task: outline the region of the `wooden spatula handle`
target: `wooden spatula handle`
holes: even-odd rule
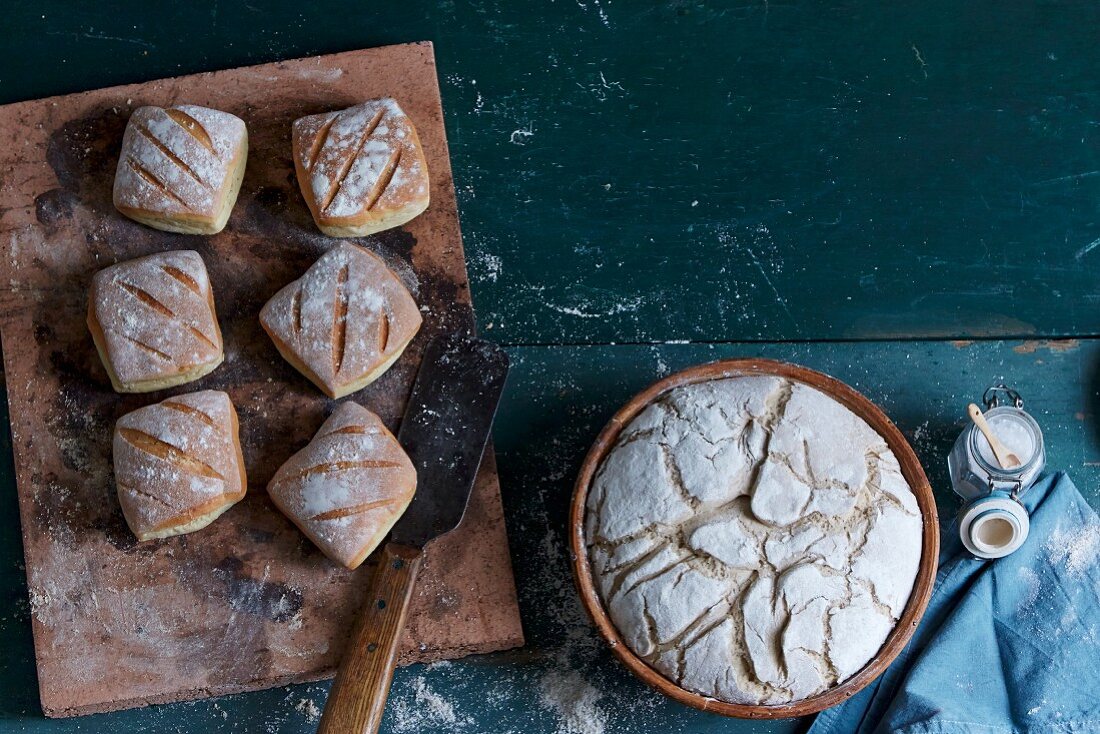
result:
[[[350,638],[323,712],[318,734],[373,734],[378,731],[383,716],[396,661],[397,645],[404,627],[408,605],[422,559],[422,548],[390,543],[384,548],[382,560],[372,579],[360,618]]]

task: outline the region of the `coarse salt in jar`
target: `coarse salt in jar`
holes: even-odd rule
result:
[[[1018,466],[1002,467],[987,439],[975,425],[969,425],[958,438],[948,458],[948,464],[953,490],[966,501],[959,514],[959,533],[964,546],[977,557],[991,559],[1006,556],[1018,549],[1027,538],[1029,527],[1027,511],[1019,502],[1019,497],[1034,485],[1045,467],[1045,450],[1042,433],[1036,421],[1022,408],[1023,401],[1018,392],[999,384],[986,391],[983,400],[987,408],[984,417],[993,433],[1020,462]]]

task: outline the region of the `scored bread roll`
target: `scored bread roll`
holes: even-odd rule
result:
[[[205,265],[200,255],[193,251],[177,251],[156,254],[120,263],[101,270],[93,276],[89,297],[87,324],[115,390],[119,392],[149,392],[192,381],[212,371],[223,361],[223,342],[215,311],[211,285]]]
[[[347,109],[303,117],[294,122],[292,132],[293,155],[299,186],[316,223],[324,234],[335,237],[359,237],[404,224],[424,211],[429,203],[429,182],[426,161],[413,123],[392,98],[380,98]]]
[[[247,486],[237,414],[227,394],[219,391],[202,391],[170,398],[123,415],[116,423],[113,441],[113,462],[118,497],[126,522],[140,541],[197,531],[207,525],[245,496]]]
[[[284,287],[264,305],[260,315],[261,324],[285,359],[330,397],[339,398],[361,389],[384,373],[397,359],[420,328],[422,319],[418,306],[400,280],[376,255],[361,247],[347,243],[342,243],[321,257],[302,277]]]
[[[248,140],[245,123],[235,115],[192,105],[179,105],[166,109],[153,106],[140,107],[131,115],[125,131],[113,191],[114,206],[125,216],[160,230],[190,234],[215,234],[223,229],[235,203],[246,165]]]
[[[274,504],[291,520],[331,559],[351,569],[358,567],[383,539],[408,506],[416,490],[416,472],[410,460],[396,440],[375,414],[357,404],[349,402],[341,405],[323,424],[310,443],[281,466],[267,487]]]

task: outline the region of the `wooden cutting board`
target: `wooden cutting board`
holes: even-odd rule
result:
[[[290,125],[295,118],[386,95],[395,97],[418,127],[431,175],[431,208],[404,227],[358,240],[385,259],[413,291],[424,312],[424,327],[403,357],[383,378],[353,397],[396,428],[424,345],[434,334],[472,328],[473,319],[432,47],[422,42],[157,81],[0,107],[0,321],[41,699],[47,716],[66,716],[217,695],[331,677],[373,566],[349,572],[329,561],[272,506],[263,487],[278,466],[307,441],[334,406],[280,357],[256,320],[262,304],[336,242],[316,230],[297,188],[291,160]],[[239,412],[249,483],[249,496],[206,530],[180,537],[138,544],[125,525],[115,496],[110,457],[111,428],[119,415],[172,394],[210,388],[228,391]],[[171,249],[197,249],[208,266],[226,346],[226,363],[201,381],[161,393],[122,396],[113,392],[84,323],[87,286],[94,271],[120,260]],[[139,105],[184,102],[224,109],[246,120],[250,139],[248,166],[238,202],[225,232],[209,237],[168,234],[118,216],[111,204],[112,179],[127,117]],[[518,646],[522,639],[494,459],[488,454],[465,520],[457,531],[430,546],[403,642],[402,662],[428,661]]]

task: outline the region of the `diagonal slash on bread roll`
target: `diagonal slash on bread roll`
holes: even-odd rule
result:
[[[324,234],[336,237],[359,237],[404,224],[424,211],[429,203],[429,179],[423,150],[412,122],[393,99],[383,97],[347,109],[300,118],[293,123],[293,156],[299,185],[316,223]]]
[[[156,254],[120,263],[101,270],[94,275],[89,296],[87,322],[95,343],[115,390],[119,392],[149,392],[195,380],[216,368],[223,361],[223,342],[215,311],[211,285],[202,257],[195,251],[176,251]]]
[[[342,243],[325,254],[300,278],[281,289],[261,310],[261,323],[283,357],[330,397],[339,398],[361,389],[384,373],[401,354],[420,328],[423,319],[416,303],[398,277],[374,254],[356,245]]]
[[[118,497],[127,523],[140,541],[192,532],[206,526],[245,496],[247,485],[236,412],[227,394],[219,391],[202,391],[173,397],[159,403],[141,408],[123,416],[116,422],[113,444],[114,471]]]
[[[114,203],[119,212],[139,222],[161,230],[191,234],[215,234],[223,229],[234,206],[245,169],[247,154],[247,131],[243,121],[231,114],[192,105],[180,105],[167,109],[151,106],[139,107],[131,116],[125,132],[114,184]]]
[[[281,466],[268,485],[268,491],[276,506],[290,519],[330,558],[352,569],[357,568],[382,540],[410,503],[416,488],[416,472],[410,460],[396,440],[374,413],[350,401],[341,405],[324,423],[309,444]]]

